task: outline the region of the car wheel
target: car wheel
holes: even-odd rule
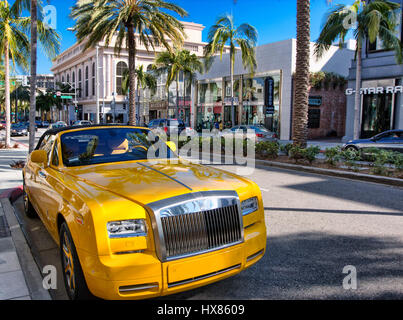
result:
[[[37,213],[32,205],[31,201],[30,201],[27,193],[26,192],[25,184],[24,183],[23,190],[23,196],[24,210],[25,214],[28,218],[33,219],[38,217]]]
[[[60,251],[63,275],[66,291],[68,295],[71,300],[87,300],[93,298],[87,286],[81,266],[78,257],[74,243],[71,236],[70,232],[66,223],[62,223],[60,230]]]
[[[348,146],[344,149],[347,150],[349,150],[357,152],[359,151],[357,147],[353,146]]]

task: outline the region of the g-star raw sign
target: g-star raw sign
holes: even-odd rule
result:
[[[378,87],[366,88],[362,88],[360,89],[360,93],[361,95],[370,94],[382,94],[386,93],[386,94],[390,93],[394,94],[395,93],[403,93],[403,86],[390,86],[386,87]],[[351,95],[356,93],[356,90],[352,89],[353,88],[350,88],[346,89],[346,95]]]

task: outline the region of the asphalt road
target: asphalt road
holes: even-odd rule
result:
[[[261,261],[239,275],[205,287],[164,298],[166,299],[403,299],[403,189],[370,183],[270,168],[255,169],[252,178],[261,188],[263,194],[268,231],[267,240],[267,253]],[[20,221],[28,237],[37,260],[41,265],[54,264],[60,269],[58,250],[39,220],[28,221],[21,213],[22,205],[20,200],[16,205]],[[343,273],[343,268],[348,265],[355,266],[357,273],[357,290],[347,290],[343,288],[343,279],[348,275]],[[63,284],[60,278],[58,290],[51,292],[54,299],[66,299]],[[224,170],[235,171],[235,166],[221,166]]]

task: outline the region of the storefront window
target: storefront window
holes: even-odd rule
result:
[[[219,102],[223,101],[222,100],[222,85],[221,81],[215,81],[217,82],[201,83],[198,86],[198,103],[201,104],[211,104]]]
[[[264,125],[269,130],[278,134],[279,136],[279,126],[280,116],[279,112],[280,108],[280,74],[270,74],[262,76],[251,78],[244,76],[242,83],[242,98],[243,102],[242,115],[242,124],[247,125]],[[273,98],[274,108],[266,109],[265,102],[266,92],[269,88],[266,88],[266,79],[269,77],[274,80],[274,91]]]
[[[367,138],[372,137],[382,132],[393,129],[394,102],[396,93],[384,93],[380,94],[364,94],[363,99],[362,124],[361,125],[361,138]],[[391,80],[364,81],[362,87],[365,88],[395,86],[395,80]]]

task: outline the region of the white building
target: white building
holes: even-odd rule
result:
[[[78,119],[95,120],[96,106],[96,48],[91,48],[83,52],[84,43],[77,43],[54,58],[52,69],[56,82],[69,83],[73,88],[77,88],[77,113],[71,112],[75,107],[73,101],[69,101],[70,115],[70,121]],[[114,51],[114,40],[107,47],[104,42],[99,42],[99,93],[101,118],[103,122],[113,122],[128,123],[128,104],[127,99],[122,93],[121,85],[123,72],[128,68],[128,53],[124,48],[118,56]],[[183,48],[201,57],[206,43],[202,42],[202,32],[205,27],[200,24],[183,22],[186,37]],[[158,100],[154,103],[141,108],[141,122],[148,122],[150,113],[156,116],[166,117],[168,112],[167,107]],[[146,50],[137,37],[137,44],[136,67],[142,64],[146,70],[154,61],[155,53]],[[164,84],[159,83],[160,95],[165,95]],[[186,113],[191,113],[190,105],[186,105]],[[164,51],[165,47],[157,47],[156,52]]]
[[[234,74],[235,105],[236,123],[241,125],[255,123],[263,124],[270,130],[278,134],[281,140],[291,140],[291,128],[293,108],[293,77],[296,67],[296,39],[289,39],[256,47],[257,68],[252,78],[248,75],[248,71],[243,68],[240,51],[237,53]],[[231,119],[231,95],[229,54],[225,54],[221,60],[217,57],[209,73],[198,76],[197,97],[194,102],[196,111],[195,127],[199,129],[206,127],[210,129],[215,121],[223,121],[225,126]],[[337,46],[331,46],[327,52],[318,60],[314,53],[315,43],[311,42],[310,72],[322,72],[336,73],[347,78],[351,61],[354,57],[354,50],[341,49]],[[274,82],[273,106],[267,106],[268,79]],[[253,95],[253,99],[248,99],[246,87],[251,89],[250,95]]]

